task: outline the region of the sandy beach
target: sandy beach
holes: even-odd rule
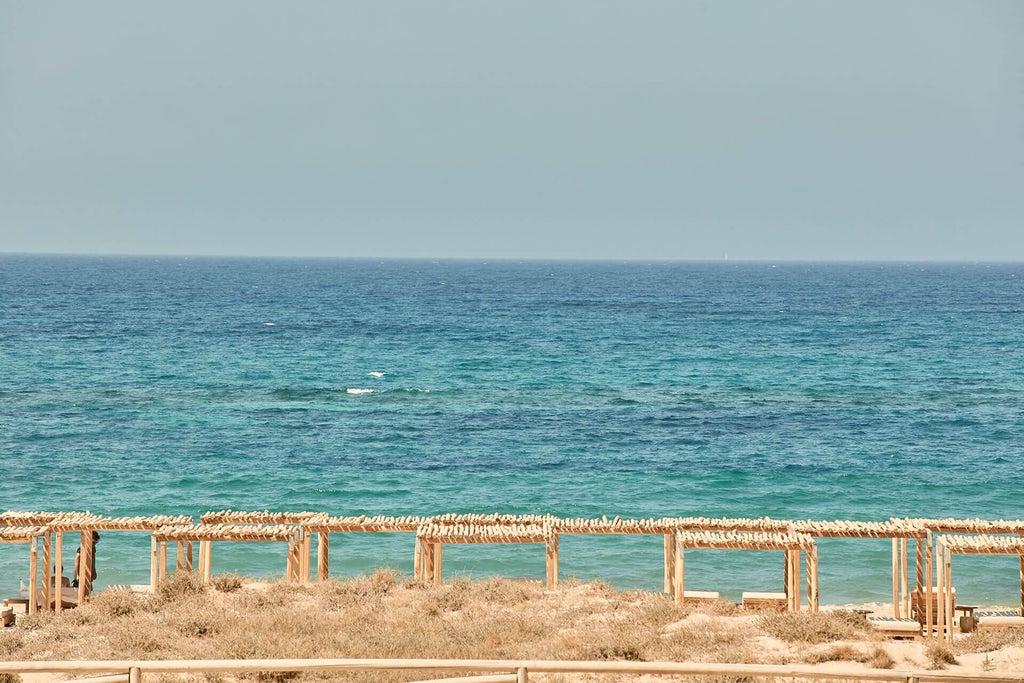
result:
[[[457,579],[436,588],[386,569],[369,576],[314,584],[251,582],[232,576],[218,577],[206,588],[188,574],[175,575],[153,595],[100,590],[87,605],[58,614],[40,613],[20,619],[20,626],[0,630],[0,650],[5,660],[336,658],[432,658],[703,662],[813,666],[824,671],[943,671],[965,675],[1019,676],[1024,669],[1024,630],[1004,629],[957,636],[952,644],[885,639],[868,629],[862,615],[848,606],[823,608],[819,613],[751,612],[729,602],[697,607],[678,605],[662,594],[615,591],[603,583],[570,581],[555,591],[534,582],[503,579]],[[416,680],[414,675],[354,673],[347,680]],[[537,675],[538,680],[618,679],[622,676]],[[23,676],[30,683],[61,679],[50,673]],[[887,606],[873,606],[881,614]]]

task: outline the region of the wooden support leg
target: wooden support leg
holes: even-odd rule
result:
[[[892,594],[893,616],[897,618],[901,618],[901,605],[898,592],[899,568],[899,557],[898,538],[892,538]]]
[[[62,573],[63,563],[63,532],[56,532],[54,538],[54,563]],[[62,610],[61,600],[54,600],[54,609],[58,612]]]
[[[43,537],[43,572],[42,601],[45,609],[49,609],[55,586],[58,593],[60,592],[61,582],[61,577],[55,575],[55,565],[53,564],[51,534],[47,533]]]
[[[674,574],[674,562],[675,550],[674,548],[675,538],[674,534],[664,534],[664,592],[671,595],[674,594],[673,584]]]
[[[212,580],[212,540],[201,541],[200,551],[201,557],[201,571],[203,584],[209,584]]]
[[[435,586],[441,586],[443,581],[443,571],[442,567],[443,559],[443,543],[434,543],[434,572],[433,581]]]
[[[192,572],[194,567],[193,561],[194,557],[194,549],[192,541],[186,541],[186,569],[188,572]]]
[[[684,547],[677,537],[674,541],[674,566],[673,587],[675,594],[675,601],[678,605],[683,603],[685,595],[684,585]]]
[[[906,538],[900,538],[900,545],[901,567],[901,601],[903,606],[902,613],[904,617],[910,617],[910,600],[908,588],[909,577],[908,562],[908,542]]]
[[[165,580],[167,576],[168,550],[168,541],[161,541],[159,544],[159,572],[161,581]]]
[[[176,548],[176,572],[182,572],[185,567],[185,562],[184,541],[178,541]]]
[[[154,534],[151,538],[151,548],[150,585],[151,591],[155,592],[157,590],[159,582],[159,577],[158,562],[159,552],[158,545],[159,543]]]
[[[808,570],[807,582],[808,580],[809,607],[811,612],[816,612],[819,610],[818,557],[818,550],[816,545],[811,547],[807,556]]]
[[[557,533],[551,533],[547,539],[546,544],[546,585],[548,589],[553,589],[557,587],[558,583],[558,568],[559,538]]]
[[[28,612],[31,613],[35,612],[38,605],[39,596],[38,561],[38,542],[37,538],[33,537],[30,543],[29,582],[29,599]]]
[[[317,548],[318,556],[318,564],[317,575],[318,581],[326,581],[329,576],[329,534],[326,532],[319,532]]]
[[[946,637],[947,642],[953,643],[953,632],[954,600],[952,586],[951,553],[947,548],[944,553],[945,575],[946,580],[945,589],[945,615]]]
[[[933,610],[934,588],[937,584],[936,579],[937,568],[934,567],[934,546],[931,532],[926,532],[926,539],[925,556],[927,580],[925,588],[925,625],[926,638],[932,637],[933,633],[932,629],[936,616]]]
[[[83,604],[91,593],[92,587],[92,569],[95,565],[94,554],[94,544],[92,530],[85,530],[80,533],[79,577],[78,600],[79,604]]]

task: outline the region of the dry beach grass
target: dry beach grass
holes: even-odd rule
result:
[[[1013,631],[991,632],[959,640],[951,650],[918,643],[894,643],[875,639],[859,614],[838,610],[814,614],[750,613],[725,603],[709,608],[682,607],[660,594],[614,591],[604,584],[571,582],[554,592],[534,583],[503,579],[457,579],[437,588],[412,581],[387,569],[368,576],[319,584],[245,583],[238,577],[222,576],[208,589],[187,572],[173,576],[154,596],[107,590],[96,594],[90,603],[58,615],[41,613],[25,618],[20,626],[0,631],[0,658],[9,660],[253,658],[442,658],[620,660],[756,663],[911,669],[938,668],[983,672],[1024,671],[1024,633]],[[414,674],[349,673],[255,676],[264,679],[341,679],[357,681],[397,681],[415,678]],[[571,679],[566,676],[537,677],[557,682]]]

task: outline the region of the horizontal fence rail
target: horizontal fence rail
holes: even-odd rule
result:
[[[738,676],[768,679],[776,678],[818,680],[881,681],[900,683],[1024,683],[1024,678],[985,674],[968,675],[928,670],[917,671],[832,669],[824,670],[805,665],[778,665],[615,661],[415,659],[255,659],[250,660],[36,661],[0,661],[0,673],[112,674],[80,680],[139,683],[146,673],[216,673],[368,671],[481,672],[481,675],[446,678],[427,673],[430,681],[445,681],[449,683],[527,683],[528,673],[665,675],[672,676]]]

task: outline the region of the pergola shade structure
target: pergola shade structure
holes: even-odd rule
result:
[[[443,546],[449,544],[544,544],[546,548],[546,584],[550,589],[557,584],[557,536],[553,534],[550,525],[531,523],[517,524],[425,524],[416,531],[416,558],[413,565],[418,568],[414,578],[440,585],[442,581],[442,568]]]
[[[806,552],[808,606],[811,611],[818,611],[818,599],[817,545],[810,536],[795,533],[759,532],[717,532],[676,530],[674,541],[673,584],[675,600],[679,603],[683,602],[685,594],[684,569],[684,550],[689,549],[751,550],[764,551],[778,550],[784,553],[783,583],[787,610],[800,611],[800,555]]]
[[[287,544],[286,579],[294,581],[299,581],[302,564],[303,533],[300,527],[289,525],[200,524],[191,526],[165,526],[152,533],[150,587],[154,591],[167,574],[167,543],[176,542],[179,548],[188,543],[200,543],[199,572],[203,583],[209,583],[212,579],[212,542],[279,542]],[[178,566],[183,564],[179,556]]]
[[[881,522],[845,521],[841,520],[829,521],[800,520],[792,523],[792,530],[815,538],[888,539],[892,540],[892,594],[894,617],[899,618],[910,613],[911,599],[908,583],[908,539],[916,539],[915,570],[916,593],[927,595],[926,605],[931,606],[932,581],[925,582],[925,576],[932,576],[932,549],[930,530],[918,521],[893,519]]]
[[[952,557],[957,554],[966,555],[1015,555],[1019,556],[1021,609],[1018,614],[1024,617],[1024,538],[1016,537],[985,535],[966,536],[962,535],[941,535],[936,538],[936,548],[940,561],[938,569],[938,603],[939,613],[938,618],[947,641],[952,643],[953,633],[953,621],[955,602],[955,594],[952,587]]]

